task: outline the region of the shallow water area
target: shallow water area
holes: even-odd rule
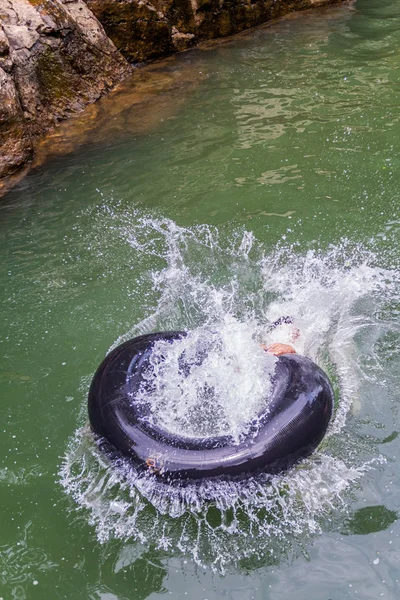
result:
[[[1,370],[2,450],[0,481],[3,507],[0,596],[17,600],[51,598],[109,600],[172,598],[290,599],[399,598],[399,432],[400,301],[398,111],[400,2],[361,1],[295,17],[214,47],[171,60],[193,84],[176,83],[174,65],[159,76],[170,84],[149,89],[152,108],[145,119],[145,108],[127,100],[123,110],[126,128],[113,127],[114,114],[105,102],[100,131],[78,148],[70,144],[64,157],[52,155],[2,200],[0,297],[4,315],[0,337],[4,357]],[[188,435],[242,434],[268,385],[270,365],[259,343],[288,342],[327,371],[335,391],[335,411],[328,432],[318,451],[286,474],[201,482],[177,487],[140,472],[126,461],[112,461],[98,449],[88,428],[86,398],[95,369],[109,350],[132,337],[161,329],[191,332],[167,363],[156,363],[165,382],[152,398],[153,415],[172,431],[186,430]],[[189,359],[206,340],[206,357],[176,395],[166,384],[179,376],[179,357],[184,349]],[[301,335],[293,340],[291,324],[271,329],[271,323],[288,314]],[[208,396],[205,386],[211,382],[214,392]]]

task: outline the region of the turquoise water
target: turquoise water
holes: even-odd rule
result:
[[[157,91],[148,106],[153,116],[143,127],[134,127],[136,113],[141,121],[147,106],[125,105],[116,127],[114,117],[104,120],[102,136],[37,168],[2,200],[1,244],[2,362],[0,383],[2,424],[0,474],[2,504],[0,598],[52,598],[110,600],[171,598],[290,599],[399,598],[399,423],[400,293],[399,270],[399,48],[400,2],[359,1],[354,4],[298,16],[217,46],[186,53],[159,68],[175,84],[166,92],[153,73],[147,83]],[[284,476],[254,481],[248,485],[211,484],[173,494],[124,466],[110,466],[98,452],[87,429],[86,395],[94,370],[110,348],[133,335],[159,329],[213,327],[224,333],[239,361],[244,336],[266,337],[266,324],[281,314],[293,314],[302,332],[298,348],[328,370],[336,390],[336,412],[329,434],[316,455]],[[112,98],[101,103],[103,114],[114,115]]]

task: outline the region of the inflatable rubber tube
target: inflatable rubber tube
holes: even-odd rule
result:
[[[255,425],[241,444],[234,444],[229,435],[210,438],[192,438],[172,434],[158,426],[150,426],[144,404],[135,403],[135,394],[143,383],[143,374],[148,367],[154,343],[158,340],[172,341],[184,337],[186,332],[172,331],[144,335],[126,342],[116,348],[104,359],[94,376],[89,392],[88,402],[89,418],[92,429],[110,446],[139,465],[160,476],[183,479],[202,478],[224,475],[240,475],[257,472],[278,473],[289,468],[299,460],[311,454],[325,435],[333,410],[333,391],[327,375],[308,358],[295,354],[286,354],[278,358],[268,399],[268,408],[265,412],[255,416]]]

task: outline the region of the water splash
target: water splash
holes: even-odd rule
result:
[[[239,322],[228,314],[217,327],[201,326],[188,333],[187,337],[172,342],[158,341],[155,345],[150,361],[150,367],[145,375],[136,400],[149,406],[151,422],[160,425],[170,432],[191,437],[210,437],[218,435],[229,435],[238,444],[248,431],[254,416],[266,410],[272,375],[276,359],[270,354],[266,354],[254,339],[253,334],[254,327]]]
[[[79,429],[71,442],[61,470],[61,482],[80,508],[87,509],[100,541],[112,538],[132,538],[164,549],[177,548],[200,564],[223,570],[232,562],[240,563],[250,557],[272,562],[302,546],[307,538],[319,532],[323,518],[343,501],[345,494],[371,465],[371,449],[353,442],[348,430],[351,426],[350,409],[354,412],[362,401],[361,388],[368,375],[358,361],[363,331],[383,325],[379,317],[389,299],[400,298],[399,282],[394,271],[377,267],[376,253],[346,241],[323,252],[310,251],[303,254],[291,246],[282,246],[267,252],[251,233],[241,231],[226,239],[218,230],[206,226],[184,228],[169,220],[122,216],[114,217],[119,234],[134,248],[136,263],[142,262],[141,278],[135,285],[148,290],[148,315],[115,341],[114,347],[126,339],[155,330],[184,329],[192,332],[175,346],[167,363],[154,359],[163,383],[152,397],[154,415],[173,432],[185,427],[187,435],[228,433],[239,438],[258,405],[261,390],[267,386],[272,362],[267,369],[259,343],[276,341],[289,342],[324,368],[332,379],[336,395],[335,417],[323,444],[315,454],[284,475],[251,477],[244,481],[220,479],[170,487],[148,474],[140,474],[123,459],[111,465],[96,447],[86,426]],[[179,358],[184,350],[189,354],[205,341],[208,346],[205,360],[176,394],[164,382],[175,380],[179,371]],[[200,415],[195,409],[206,383],[218,389],[218,393]],[[283,315],[290,315],[295,321],[271,330],[270,323]],[[300,329],[300,336],[294,340],[293,327]],[[221,419],[214,419],[216,401]]]

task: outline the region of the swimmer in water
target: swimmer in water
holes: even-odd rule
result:
[[[295,354],[296,351],[292,345],[284,343],[276,342],[268,345],[265,344],[261,344],[261,348],[266,352],[270,353],[276,356],[279,356],[283,354]],[[275,328],[284,323],[289,324],[293,324],[293,317],[281,317],[270,326],[271,330]],[[295,342],[300,336],[300,331],[296,326],[291,329],[290,341]]]

